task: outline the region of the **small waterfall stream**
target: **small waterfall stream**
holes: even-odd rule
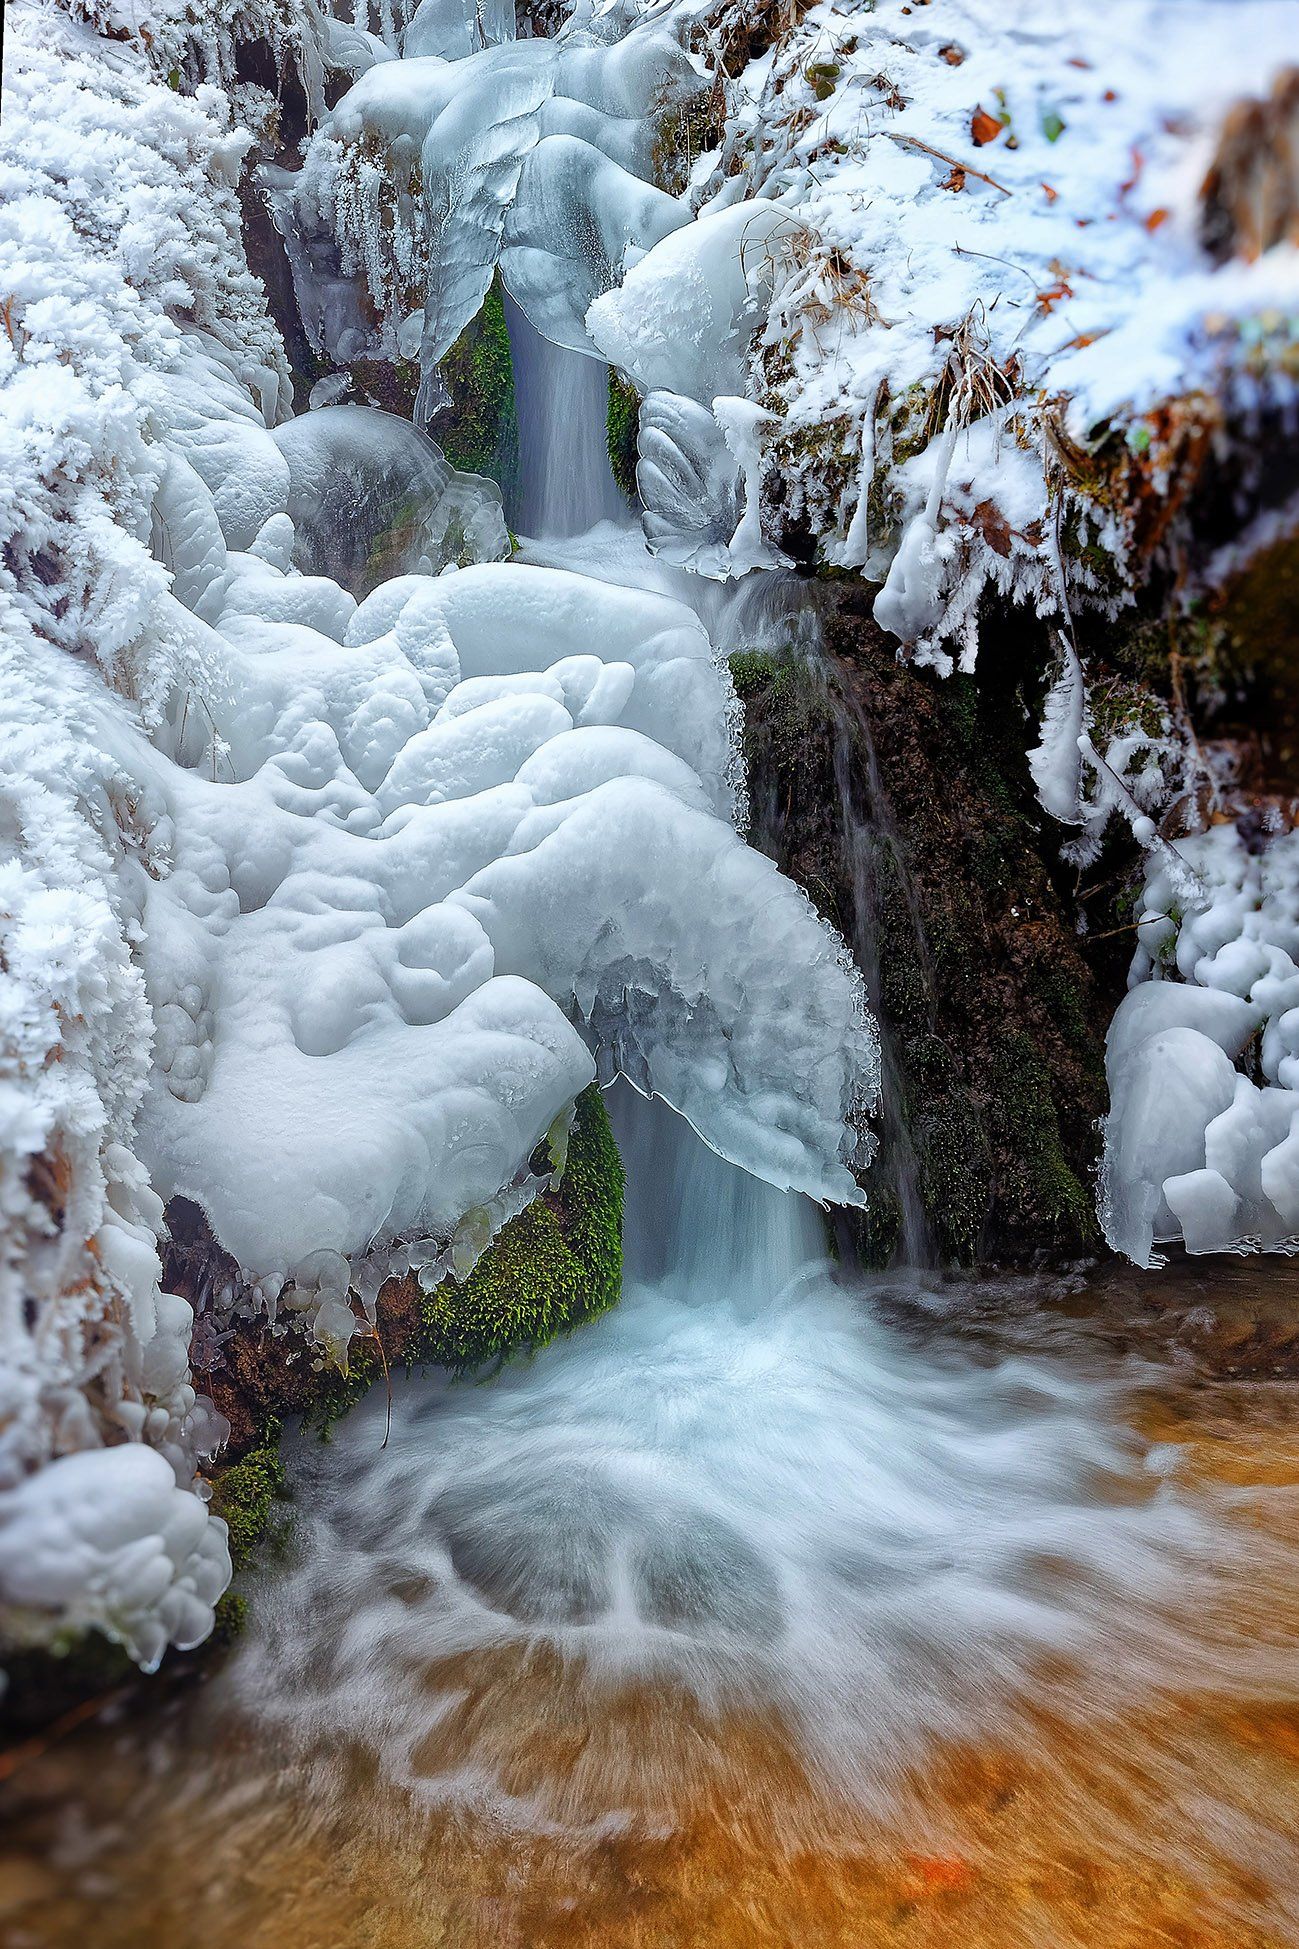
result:
[[[583,534],[601,520],[624,517],[625,507],[610,470],[606,441],[608,369],[603,363],[551,343],[541,336],[507,293],[505,309],[514,373],[521,460],[518,523],[524,534],[547,541]]]
[[[835,726],[834,769],[846,859],[852,885],[854,921],[851,946],[863,975],[880,1036],[882,1086],[879,1163],[881,1175],[898,1202],[899,1227],[895,1261],[918,1268],[936,1263],[935,1245],[923,1202],[918,1162],[907,1115],[895,1027],[884,1004],[874,921],[880,895],[880,869],[886,860],[892,882],[907,904],[916,958],[923,965],[926,958],[925,935],[895,823],[880,778],[872,733],[864,715],[831,689],[819,645],[811,666],[821,681]]]
[[[293,1564],[260,1598],[258,1627],[234,1674],[238,1703],[331,1771],[338,1743],[373,1755],[385,1777],[432,1804],[473,1804],[528,1830],[591,1834],[611,1819],[671,1822],[697,1765],[676,1710],[768,1715],[813,1775],[857,1804],[879,1803],[920,1739],[1001,1723],[1045,1658],[1080,1660],[1098,1687],[1120,1631],[1131,1677],[1154,1670],[1151,1615],[1176,1578],[1189,1579],[1202,1534],[1124,1429],[1116,1372],[1083,1354],[1063,1365],[1033,1353],[927,1343],[913,1323],[946,1311],[943,1289],[914,1271],[858,1291],[836,1281],[813,1205],[753,1180],[708,1150],[678,1116],[619,1082],[612,1107],[628,1181],[624,1299],[614,1311],[478,1390],[429,1376],[399,1386],[385,1445],[374,1398],[344,1424],[330,1452],[299,1451],[301,1512]],[[602,367],[543,342],[513,315],[520,364],[524,504],[550,562],[652,588],[662,575],[626,526],[584,530],[606,513]],[[798,633],[798,587],[757,583],[734,595],[701,591],[699,610],[728,641],[757,632],[764,605]],[[862,915],[875,844],[845,771]],[[629,1744],[618,1705],[649,1687],[665,1704]],[[904,1247],[919,1262],[924,1238],[912,1198]]]

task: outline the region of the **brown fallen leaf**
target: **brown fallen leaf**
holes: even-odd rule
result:
[[[1149,213],[1144,221],[1144,226],[1148,232],[1152,233],[1159,229],[1168,219],[1171,211],[1164,207],[1158,207]]]
[[[994,553],[1004,559],[1008,558],[1011,552],[1012,530],[1001,509],[992,500],[984,500],[974,507],[971,517],[972,522]]]
[[[958,164],[954,166],[940,185],[943,189],[955,192],[963,191],[966,186],[966,170]]]
[[[950,66],[955,67],[962,65],[966,57],[963,50],[954,43],[947,43],[939,49],[940,58]]]
[[[1003,132],[1003,123],[980,106],[974,113],[971,120],[970,133],[975,146],[985,146],[996,141]]]
[[[1052,186],[1044,181],[1041,185],[1049,203],[1053,204],[1058,198],[1058,193]]]

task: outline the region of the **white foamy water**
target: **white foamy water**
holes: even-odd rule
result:
[[[1026,1691],[1085,1710],[1121,1683],[1157,1683],[1165,1644],[1156,1620],[1174,1582],[1186,1603],[1200,1524],[1124,1427],[1120,1378],[1098,1353],[1006,1354],[886,1326],[873,1312],[871,1296],[835,1284],[815,1208],[752,1181],[707,1151],[676,1116],[626,1094],[615,1107],[629,1179],[628,1293],[614,1312],[482,1386],[423,1378],[399,1384],[386,1448],[383,1400],[373,1395],[327,1446],[299,1450],[296,1561],[256,1602],[257,1630],[232,1676],[245,1701],[321,1751],[341,1737],[375,1754],[386,1776],[434,1797],[494,1801],[514,1820],[552,1820],[555,1808],[510,1791],[509,1691],[540,1658],[589,1700],[643,1682],[692,1695],[704,1709],[776,1710],[817,1772],[869,1797],[917,1758],[923,1736],[999,1726]],[[490,1732],[451,1741],[442,1767],[437,1728],[462,1707],[477,1668],[494,1671]],[[628,1755],[627,1808],[644,1789],[644,1754]]]

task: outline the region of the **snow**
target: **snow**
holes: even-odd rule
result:
[[[215,1602],[230,1580],[230,1562],[223,1523],[209,1521],[204,1504],[180,1490],[164,1457],[138,1444],[64,1455],[0,1500],[0,1564],[5,1572],[6,1628],[17,1638],[41,1642],[52,1623],[68,1637],[93,1625],[123,1645],[145,1670],[155,1669],[169,1643],[186,1650],[201,1642],[212,1629]]]
[[[1200,239],[1198,194],[1224,112],[1241,95],[1264,95],[1299,39],[1299,12],[1290,0],[1128,0],[1118,9],[1062,0],[1049,13],[995,0],[880,1],[868,10],[822,0],[728,87],[723,146],[697,164],[689,197],[704,223],[721,198],[742,210],[761,200],[798,215],[803,239],[777,259],[774,289],[743,389],[813,443],[791,467],[814,515],[822,559],[889,579],[876,617],[916,655],[942,669],[973,658],[973,599],[984,585],[1059,614],[1045,516],[1062,496],[1074,503],[1130,583],[1142,573],[1132,540],[1055,462],[1055,426],[1085,450],[1110,424],[1151,445],[1152,470],[1160,468],[1158,408],[1202,390],[1227,424],[1285,392],[1284,351],[1299,289],[1299,249],[1279,244],[1250,265],[1212,265]],[[1003,420],[1002,452],[988,466],[977,442],[928,510],[941,467],[926,455],[893,461],[894,440],[914,440],[913,408],[972,380],[957,417],[963,430]],[[861,454],[869,451],[882,518],[867,556],[861,547]],[[950,434],[951,408],[923,429],[928,452]],[[1075,567],[1073,598],[1114,601]],[[772,451],[770,470],[790,469],[794,445]]]

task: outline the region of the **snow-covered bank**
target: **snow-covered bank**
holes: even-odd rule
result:
[[[765,435],[767,488],[783,522],[808,528],[821,560],[885,581],[875,615],[915,653],[942,668],[974,666],[980,597],[989,590],[1059,614],[1052,536],[1061,522],[1071,597],[1114,611],[1148,575],[1153,545],[1169,550],[1209,455],[1249,446],[1251,424],[1295,399],[1299,251],[1281,185],[1229,183],[1228,192],[1266,212],[1253,240],[1233,237],[1220,193],[1211,249],[1204,189],[1225,115],[1239,98],[1269,99],[1280,67],[1299,42],[1299,13],[1287,0],[1223,7],[1212,0],[1128,0],[1118,9],[1065,0],[1049,9],[995,0],[882,1],[868,11],[821,0],[728,86],[722,146],[696,162],[691,196],[696,205],[763,197],[797,215],[799,225],[776,255],[770,311],[751,353],[746,390],[774,414]],[[1239,247],[1255,261],[1221,263]]]

